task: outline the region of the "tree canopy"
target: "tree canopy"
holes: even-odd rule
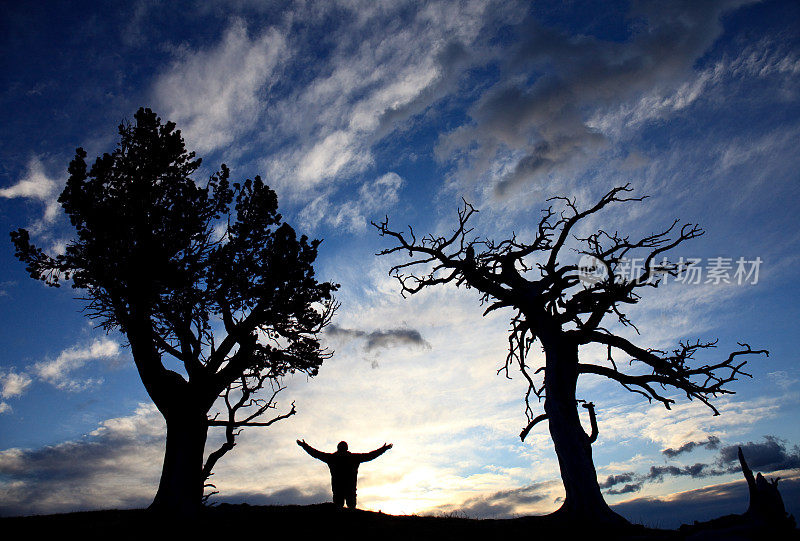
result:
[[[52,256],[31,243],[29,232],[21,228],[11,233],[18,258],[25,263],[30,276],[56,287],[66,280],[82,293],[88,315],[107,331],[118,330],[125,334],[144,386],[167,422],[167,450],[158,500],[173,508],[188,499],[199,502],[204,478],[218,458],[233,446],[233,438],[244,425],[266,425],[295,411],[262,423],[256,418],[274,407],[282,376],[297,370],[313,376],[330,353],[322,348],[316,335],[328,324],[334,312],[336,283],[318,281],[313,267],[320,241],[297,235],[279,214],[277,195],[258,176],[240,183],[229,181],[230,170],[224,165],[203,184],[193,179],[202,161],[185,148],[183,138],[173,122],[163,123],[152,110],[140,108],[131,123],[120,124],[118,146],[87,167],[87,153],[80,147],[69,166],[69,181],[58,199],[76,232],[63,254]],[[202,454],[207,426],[224,426],[227,430],[226,442],[201,469]],[[206,417],[219,396],[227,412],[210,418]],[[162,361],[168,355],[182,366],[184,374],[168,369]],[[270,398],[260,398],[255,395],[265,384],[273,390]],[[181,459],[192,464],[190,472],[178,473]]]

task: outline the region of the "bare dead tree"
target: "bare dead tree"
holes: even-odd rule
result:
[[[375,226],[381,236],[390,237],[395,244],[378,255],[407,253],[411,260],[394,265],[389,272],[398,279],[403,297],[435,285],[453,283],[480,290],[487,313],[504,308],[512,309],[507,358],[499,373],[516,368],[529,383],[524,401],[528,423],[519,435],[523,441],[536,424],[547,419],[567,496],[558,513],[612,522],[624,520],[609,509],[601,494],[591,454],[591,444],[598,435],[593,403],[583,405],[589,410],[592,434],[587,436],[581,425],[577,407],[576,388],[580,374],[595,374],[616,381],[626,389],[663,404],[668,410],[675,401],[667,391],[678,390],[708,406],[716,416],[719,412],[710,401],[716,396],[734,393],[727,385],[746,373],[744,356],[768,352],[743,345],[720,361],[694,363],[697,352],[715,347],[717,342],[685,342],[670,351],[642,347],[600,325],[608,315],[639,332],[625,314],[622,306],[639,302],[641,288],[658,286],[664,276],[677,276],[685,267],[666,260],[664,253],[705,233],[698,225],[674,222],[664,230],[637,239],[601,229],[583,239],[573,234],[579,222],[609,206],[646,199],[629,195],[632,189],[629,185],[613,188],[591,207],[581,211],[574,199],[555,197],[548,200],[552,205],[543,210],[533,241],[521,242],[515,234],[501,242],[474,237],[468,224],[476,209],[466,201],[458,211],[457,225],[450,236],[425,235],[419,238],[410,225],[407,232],[391,229],[387,218]],[[592,343],[607,346],[607,364],[579,362],[579,347]],[[589,274],[576,263],[563,263],[567,242],[576,242],[576,251],[604,273]],[[636,276],[625,276],[624,266],[631,255],[644,253],[642,269]],[[536,367],[529,365],[530,347],[538,341],[545,353],[545,365]],[[626,373],[615,358],[621,353],[645,369]],[[544,412],[536,415],[531,400],[544,401]]]

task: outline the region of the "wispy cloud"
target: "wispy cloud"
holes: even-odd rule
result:
[[[790,400],[789,395],[779,397],[765,397],[746,401],[729,398],[717,399],[716,406],[720,412],[720,416],[713,416],[705,405],[695,402],[686,402],[673,405],[669,411],[659,405],[643,403],[633,405],[619,402],[597,411],[601,429],[601,439],[609,441],[624,441],[633,438],[639,438],[656,443],[662,448],[679,448],[687,441],[704,441],[709,434],[714,434],[724,440],[739,436],[745,430],[759,422],[776,417],[782,404]]]
[[[43,360],[33,364],[21,372],[11,371],[0,373],[0,383],[2,387],[0,394],[3,399],[16,398],[22,395],[34,381],[42,381],[50,384],[61,390],[72,392],[79,392],[102,383],[102,378],[96,377],[86,377],[78,378],[73,375],[94,361],[104,361],[112,363],[118,359],[121,353],[119,343],[109,338],[105,337],[100,339],[96,339],[87,345],[78,345],[65,349],[54,359]],[[10,407],[5,407],[0,413],[12,411]]]
[[[26,198],[31,198],[45,201],[51,197],[57,188],[57,182],[46,175],[42,163],[38,158],[34,157],[29,161],[27,175],[16,184],[10,187],[0,189],[0,197],[11,198],[21,197]]]
[[[117,342],[107,338],[95,340],[87,347],[74,346],[61,352],[55,359],[36,363],[32,368],[33,374],[40,379],[53,385],[61,390],[79,391],[96,384],[103,380],[92,378],[80,380],[72,378],[71,374],[83,367],[89,362],[97,360],[112,360],[119,356],[120,348]]]
[[[757,43],[746,46],[738,55],[724,57],[710,66],[696,71],[689,76],[686,81],[675,87],[656,86],[635,101],[616,105],[614,109],[598,110],[593,118],[588,121],[589,125],[609,134],[621,135],[625,129],[635,128],[651,120],[667,117],[671,114],[687,107],[703,96],[713,101],[724,99],[720,96],[726,92],[722,87],[728,81],[756,80],[776,76],[788,78],[800,74],[800,58],[795,51],[789,50],[780,42],[764,39]]]
[[[295,193],[330,184],[363,171],[375,162],[371,147],[388,134],[404,127],[409,120],[451,92],[463,70],[481,57],[475,52],[481,29],[496,22],[515,9],[514,4],[467,1],[459,4],[432,2],[423,7],[399,4],[387,5],[367,4],[330,7],[337,12],[337,24],[326,29],[328,50],[325,61],[310,67],[311,81],[285,98],[277,100],[269,116],[269,121],[284,137],[297,142],[264,161],[264,166],[275,183]],[[316,51],[300,50],[297,64],[309,64],[308,55],[315,55]]]
[[[0,375],[0,382],[2,382],[2,388],[0,391],[0,396],[5,399],[19,396],[23,394],[27,388],[32,382],[32,378],[24,373],[19,373],[12,371],[10,371]]]
[[[640,107],[650,114],[662,114],[668,109],[679,109],[698,98],[711,74],[695,79],[692,65],[714,42],[721,32],[720,15],[744,2],[718,1],[699,4],[659,4],[655,2],[641,2],[629,14],[638,18],[646,28],[620,43],[589,36],[574,36],[543,26],[532,18],[515,27],[520,39],[506,57],[503,79],[483,93],[469,111],[470,121],[440,138],[436,152],[442,161],[455,160],[458,165],[452,176],[468,187],[477,184],[485,185],[494,196],[503,198],[531,185],[542,187],[545,180],[556,181],[555,174],[565,172],[607,145],[609,141],[603,122],[590,120],[596,112],[610,108],[634,108],[651,94],[672,96],[660,101],[660,113],[654,111],[653,103]]]
[[[312,200],[300,213],[300,219],[304,221],[311,230],[323,223],[335,228],[343,228],[355,233],[364,232],[367,228],[368,222],[376,214],[385,213],[398,202],[400,190],[404,184],[404,180],[394,172],[389,172],[370,182],[365,182],[358,190],[356,197],[342,203],[337,204],[332,202],[330,194],[326,192]]]
[[[242,19],[234,19],[217,45],[197,50],[178,50],[171,66],[163,72],[154,84],[153,94],[157,105],[163,112],[165,118],[176,122],[183,132],[190,147],[201,153],[211,152],[225,146],[252,129],[264,110],[264,98],[284,55],[288,54],[284,37],[276,29],[268,29],[251,38]]]
[[[39,158],[35,156],[30,159],[25,176],[12,186],[0,189],[0,197],[7,198],[21,198],[30,199],[41,202],[44,206],[44,213],[41,219],[29,226],[33,233],[40,233],[49,225],[53,223],[60,207],[57,201],[57,193],[64,180],[51,177],[47,175],[43,164]]]
[[[257,145],[271,157],[258,160],[267,180],[289,195],[306,194],[311,190],[363,172],[374,163],[372,146],[457,88],[457,81],[467,67],[484,59],[485,44],[478,46],[484,27],[495,25],[520,9],[521,3],[470,1],[458,3],[431,2],[422,7],[407,3],[377,4],[293,3],[282,14],[272,17],[273,25],[256,33],[247,27],[245,8],[241,17],[235,17],[217,44],[197,49],[177,49],[174,62],[160,74],[153,86],[153,98],[166,117],[177,122],[186,134],[189,145],[202,153],[226,148],[226,154],[240,154]],[[303,84],[292,88],[273,84],[288,75],[300,75]],[[247,135],[246,148],[230,149],[226,145]],[[325,35],[324,40],[309,36],[315,32]]]

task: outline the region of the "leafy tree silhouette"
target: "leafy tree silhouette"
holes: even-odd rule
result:
[[[500,242],[471,237],[468,221],[476,211],[466,200],[458,212],[458,224],[450,237],[428,235],[418,238],[410,226],[407,233],[389,228],[388,217],[376,227],[380,236],[391,237],[394,245],[378,254],[406,253],[412,260],[392,266],[389,273],[399,280],[403,296],[416,293],[429,286],[452,283],[481,291],[483,303],[490,303],[484,314],[504,307],[513,309],[509,339],[509,352],[501,372],[516,366],[528,383],[525,401],[528,424],[520,435],[522,441],[536,424],[547,419],[567,497],[556,514],[607,523],[624,522],[603,500],[592,458],[591,443],[598,437],[594,405],[576,399],[576,386],[580,374],[595,374],[618,382],[626,389],[662,403],[668,410],[674,402],[664,391],[671,387],[703,402],[717,415],[718,411],[709,401],[718,395],[734,393],[725,385],[735,380],[746,363],[741,356],[766,352],[753,350],[746,344],[723,360],[690,366],[696,352],[714,347],[716,342],[686,342],[670,352],[643,348],[601,326],[607,315],[615,316],[622,325],[635,327],[622,311],[622,305],[638,303],[640,287],[657,287],[664,275],[676,276],[685,266],[655,259],[679,244],[704,234],[697,225],[687,224],[679,228],[677,220],[665,230],[636,240],[603,230],[583,238],[576,238],[578,252],[591,264],[562,264],[562,253],[577,224],[612,204],[641,201],[645,197],[626,197],[633,190],[627,185],[611,189],[592,207],[580,211],[575,201],[564,197],[551,198],[564,208],[557,212],[552,205],[544,210],[532,242],[522,242],[514,235]],[[608,349],[608,365],[579,362],[579,347],[592,343],[601,344]],[[645,370],[626,374],[613,359],[620,352],[641,363]],[[625,276],[625,259],[644,251],[643,270],[635,277]],[[534,370],[527,361],[530,348],[537,340],[545,352],[545,365]],[[593,434],[587,435],[581,425],[577,405],[583,402],[589,413]],[[530,400],[533,396],[544,401],[544,413],[535,416]]]
[[[330,352],[322,349],[316,336],[329,322],[337,306],[332,294],[339,286],[316,280],[313,266],[320,241],[299,237],[279,214],[276,194],[259,178],[231,184],[225,164],[201,187],[191,178],[202,162],[185,149],[183,138],[172,122],[163,123],[151,109],[139,108],[132,123],[119,125],[120,139],[113,153],[100,156],[87,172],[86,152],[80,147],[69,166],[69,178],[59,200],[77,233],[62,255],[52,257],[31,244],[28,231],[21,229],[11,233],[18,257],[32,277],[57,288],[63,279],[84,293],[85,310],[106,332],[116,329],[125,334],[143,385],[166,421],[166,448],[160,483],[151,508],[182,513],[195,511],[203,500],[204,485],[218,459],[235,446],[235,436],[246,426],[266,426],[295,414],[295,408],[264,422],[260,418],[276,408],[275,396],[282,390],[282,376],[299,370],[313,377]],[[225,427],[226,441],[203,461],[209,426]],[[165,367],[164,357],[180,362],[187,377]],[[223,411],[209,418],[216,402]],[[269,389],[263,399],[258,391]]]

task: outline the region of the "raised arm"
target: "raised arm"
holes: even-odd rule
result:
[[[297,444],[311,456],[319,460],[323,461],[327,463],[329,459],[330,454],[322,452],[314,448],[309,445],[303,440],[297,440]]]
[[[362,453],[356,454],[360,462],[370,461],[376,458],[381,455],[385,452],[393,447],[393,445],[384,443],[384,445],[377,449],[367,453]]]

